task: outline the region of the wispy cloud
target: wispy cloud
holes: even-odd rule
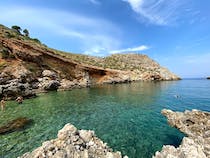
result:
[[[101,3],[97,0],[89,0],[90,2],[94,4],[99,5]]]
[[[188,2],[186,0],[185,2],[182,0],[121,0],[128,3],[130,3],[129,4],[133,10],[135,12],[140,15],[141,20],[147,21],[153,24],[160,25],[169,25],[177,20],[178,16],[182,14],[180,10],[182,6]]]
[[[149,49],[149,47],[145,45],[141,45],[139,46],[130,48],[115,50],[109,51],[110,54],[113,54],[127,52],[134,52],[143,51]]]
[[[90,17],[70,12],[66,12],[59,10],[55,10],[43,8],[35,8],[24,6],[10,6],[10,10],[7,9],[7,7],[0,6],[1,13],[0,20],[3,24],[10,26],[14,25],[14,24],[26,27],[33,32],[34,28],[42,32],[38,33],[47,36],[54,35],[67,38],[77,43],[80,47],[81,52],[88,53],[91,55],[101,55],[104,50],[110,50],[117,49],[121,47],[121,42],[120,40],[121,32],[120,28],[108,20],[95,18]]]

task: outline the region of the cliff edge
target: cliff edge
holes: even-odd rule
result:
[[[5,97],[9,99],[13,99],[20,95],[24,97],[32,97],[38,92],[53,90],[66,90],[76,88],[87,87],[91,85],[109,83],[120,83],[141,80],[176,80],[180,78],[178,77],[165,68],[161,67],[158,63],[149,58],[148,56],[139,54],[117,54],[104,58],[94,57],[64,52],[49,48],[45,45],[41,43],[38,39],[34,39],[24,35],[14,29],[10,29],[0,24],[0,98]]]

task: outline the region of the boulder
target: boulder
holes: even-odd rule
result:
[[[20,117],[20,118],[15,119],[9,122],[5,125],[0,127],[0,134],[5,134],[13,132],[19,130],[23,129],[25,127],[31,123],[32,123],[32,120],[29,119],[24,117]]]
[[[45,84],[44,89],[47,90],[51,91],[52,90],[57,90],[60,85],[60,82],[56,80],[53,80],[49,81],[49,82]]]
[[[68,90],[73,88],[77,86],[78,85],[78,81],[76,80],[71,81],[66,79],[62,79],[60,85],[62,85],[58,88],[61,90]]]
[[[48,77],[53,78],[53,79],[57,77],[56,73],[50,70],[44,70],[42,73],[43,78],[44,77]]]
[[[18,158],[30,158],[41,157],[62,158],[113,158],[122,158],[122,156],[120,152],[112,152],[112,149],[110,148],[98,138],[95,135],[93,131],[87,130],[79,130],[74,126],[72,124],[68,123],[58,132],[58,138],[48,141],[44,142],[41,146],[34,150],[34,151],[26,153],[20,157]],[[127,158],[127,156],[124,157]]]
[[[80,138],[81,138],[87,143],[91,141],[93,136],[94,136],[94,131],[90,131],[89,129],[89,131],[85,130],[80,130],[79,133]]]

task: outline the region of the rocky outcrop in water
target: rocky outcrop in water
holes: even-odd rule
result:
[[[168,122],[171,126],[176,128],[187,135],[187,137],[184,137],[181,144],[177,149],[173,146],[167,145],[163,146],[162,151],[158,152],[156,152],[155,156],[152,158],[210,158],[210,113],[208,112],[204,112],[196,110],[181,112],[174,112],[170,110],[164,110],[166,109],[162,110],[162,114],[167,117],[168,121]]]
[[[210,80],[210,77],[208,77],[206,78]]]
[[[32,120],[25,117],[21,117],[16,119],[15,119],[9,122],[5,125],[0,127],[0,134],[5,134],[20,130],[27,126],[28,125],[32,123]]]
[[[120,152],[113,152],[111,148],[108,147],[105,143],[95,136],[94,131],[86,130],[79,130],[74,126],[70,124],[66,124],[58,133],[57,138],[49,141],[44,142],[41,147],[39,147],[33,151],[29,153],[26,153],[20,157],[18,158],[122,158],[122,156]],[[124,156],[124,158],[127,158],[127,156]]]

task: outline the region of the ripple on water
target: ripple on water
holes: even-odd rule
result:
[[[210,111],[210,82],[205,80],[200,81],[194,80],[182,80],[184,81],[162,82],[142,82],[129,84],[111,85],[100,86],[87,89],[82,89],[63,92],[53,92],[46,94],[42,94],[38,97],[30,100],[25,100],[23,104],[19,105],[14,102],[7,102],[7,108],[5,112],[0,112],[0,123],[1,125],[8,121],[21,116],[27,117],[33,119],[34,123],[31,127],[19,132],[15,132],[5,135],[0,135],[0,157],[7,158],[14,158],[41,145],[42,142],[49,139],[55,138],[58,130],[62,128],[65,124],[69,122],[73,124],[78,128],[95,130],[96,135],[109,144],[114,150],[118,150],[132,158],[145,158],[152,157],[155,151],[160,150],[163,144],[179,145],[183,135],[177,130],[168,126],[166,120],[160,113],[161,109],[166,108],[182,111],[186,109],[191,109],[195,108]],[[174,97],[174,95],[179,95],[179,98]]]

